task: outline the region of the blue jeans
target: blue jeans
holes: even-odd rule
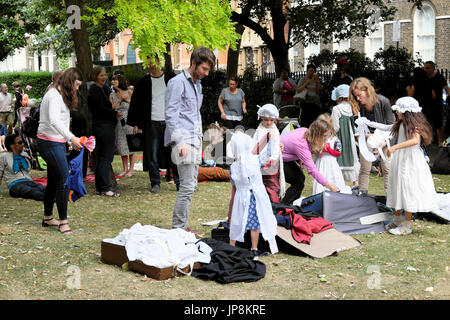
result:
[[[44,201],[45,197],[45,187],[41,184],[35,182],[31,180],[26,181],[20,181],[16,183],[10,188],[9,193],[11,197],[17,198],[32,199],[38,201]]]
[[[114,157],[115,143],[115,123],[94,123],[93,126],[93,133],[96,139],[96,156],[95,181],[96,188],[97,192],[105,192],[110,191],[110,166],[113,161]]]
[[[67,220],[67,211],[69,192],[70,191],[67,185],[65,185],[69,174],[69,170],[66,155],[66,143],[62,143],[49,141],[38,139],[38,151],[42,158],[46,161],[47,167],[47,185],[45,189],[44,206],[44,216],[51,216],[53,213],[54,202],[56,204],[60,220]]]

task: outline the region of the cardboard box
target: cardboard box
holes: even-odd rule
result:
[[[101,244],[101,260],[106,264],[116,265],[120,267],[125,263],[128,262],[128,258],[126,252],[125,246],[123,246],[102,241]]]
[[[149,266],[138,260],[128,262],[129,269],[135,272],[146,275],[151,278],[158,280],[166,280],[171,278],[185,275],[184,273],[188,273],[191,271],[189,265],[182,269],[183,273],[178,271],[175,266],[163,268],[158,268],[153,266]],[[194,269],[200,267],[201,263],[195,262],[193,268]]]
[[[177,271],[175,267],[159,268],[153,266],[149,266],[137,260],[133,261],[129,261],[126,252],[125,246],[110,243],[102,241],[101,246],[101,259],[103,263],[117,266],[122,267],[123,264],[128,262],[129,270],[139,273],[144,274],[154,279],[161,280],[166,280],[172,278],[176,276],[183,276],[184,274],[178,271]],[[181,270],[185,273],[190,273],[190,266],[188,266]],[[194,269],[199,267],[202,265],[200,263],[196,262],[193,267]]]

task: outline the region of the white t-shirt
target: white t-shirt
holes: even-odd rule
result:
[[[157,78],[151,76],[152,86],[152,100],[151,119],[154,121],[165,121],[165,93],[166,87],[164,74]]]

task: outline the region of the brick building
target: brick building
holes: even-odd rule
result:
[[[450,69],[450,52],[449,48],[450,38],[450,8],[448,0],[441,0],[423,1],[423,8],[420,10],[413,4],[405,0],[394,0],[391,4],[398,9],[392,21],[381,21],[377,30],[365,38],[361,37],[356,37],[336,43],[310,45],[305,48],[302,46],[298,46],[293,49],[295,53],[294,70],[302,70],[307,60],[310,55],[319,53],[323,49],[327,49],[331,51],[342,51],[351,48],[364,53],[371,59],[378,50],[387,48],[390,46],[397,46],[397,41],[393,41],[394,29],[399,30],[395,36],[399,36],[398,46],[407,48],[409,52],[414,53],[414,57],[419,57],[424,61],[430,60],[435,61],[439,69]]]

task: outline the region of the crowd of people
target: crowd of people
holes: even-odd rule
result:
[[[235,77],[229,78],[217,101],[220,117],[225,126],[221,132],[229,144],[220,152],[233,162],[230,167],[230,179],[233,185],[229,209],[230,243],[242,241],[245,230],[251,230],[252,249],[257,256],[259,233],[271,244],[271,251],[276,253],[276,223],[270,203],[291,204],[301,197],[305,184],[304,167],[314,179],[313,194],[326,190],[363,195],[368,195],[370,171],[377,154],[380,159],[388,205],[395,210],[395,217],[390,226],[391,234],[407,234],[411,232],[410,220],[413,212],[433,209],[434,184],[420,144],[432,143],[434,127],[440,144],[444,138],[442,111],[442,90],[450,91],[449,87],[432,62],[427,62],[424,69],[415,69],[412,83],[405,91],[405,96],[392,105],[390,100],[377,92],[369,78],[351,78],[348,68],[342,68],[341,76],[335,79],[331,98],[336,102],[330,114],[323,113],[320,104],[320,94],[323,89],[314,65],[308,65],[306,75],[296,83],[285,70],[273,84],[273,103],[262,105],[257,112],[260,123],[251,138],[240,123],[248,112],[244,93]],[[161,167],[173,177],[177,192],[173,210],[172,228],[181,228],[197,234],[202,232],[189,228],[189,214],[192,198],[197,187],[199,167],[202,161],[203,126],[201,112],[203,97],[201,80],[215,67],[215,55],[210,49],[201,47],[192,51],[189,68],[176,75],[162,70],[157,56],[148,57],[149,72],[132,88],[121,70],[116,70],[108,83],[108,76],[104,67],[94,65],[88,87],[87,100],[93,136],[96,140],[96,147],[89,160],[85,156],[84,167],[89,162],[95,173],[96,194],[100,196],[120,197],[111,182],[115,180],[111,166],[116,152],[121,158],[123,170],[117,176],[133,177],[137,153],[130,147],[129,136],[142,135],[143,170],[149,172],[150,193],[161,193]],[[8,93],[6,84],[1,84],[0,101],[0,135],[7,137],[0,140],[0,151],[5,151],[0,157],[0,178],[6,181],[11,196],[35,199],[44,203],[43,227],[56,226],[62,234],[73,234],[67,219],[69,188],[66,182],[69,174],[67,152],[68,144],[76,156],[84,146],[81,137],[86,131],[77,119],[80,105],[79,92],[82,76],[75,67],[62,72],[55,72],[40,105],[40,118],[37,136],[38,152],[47,164],[47,186],[43,188],[31,180],[30,163],[23,153],[23,141],[20,135],[11,133],[15,124],[13,114],[23,90],[15,83],[15,99]],[[298,103],[302,109],[300,127],[281,135],[276,125],[280,107]],[[377,130],[392,132],[391,136],[376,147],[371,142]],[[53,208],[56,202],[59,220],[53,217]],[[408,175],[407,172],[419,170],[421,175]],[[405,221],[400,220],[402,208],[405,212]]]

